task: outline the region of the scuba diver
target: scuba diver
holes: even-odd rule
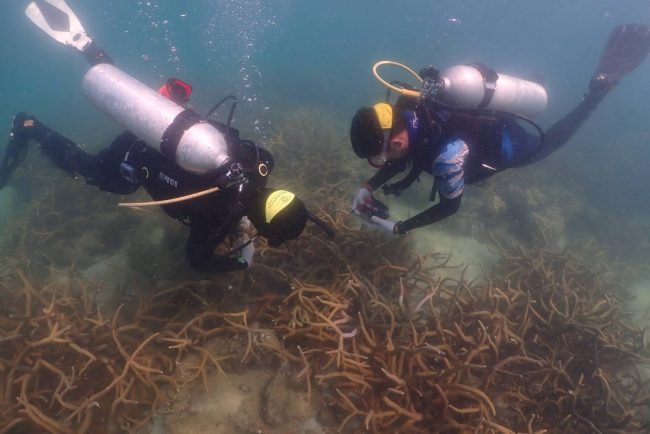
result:
[[[528,118],[542,111],[547,101],[546,92],[540,84],[501,74],[479,64],[454,66],[443,72],[431,67],[425,68],[418,74],[403,65],[388,61],[378,62],[373,69],[376,78],[389,88],[386,101],[357,111],[351,123],[350,138],[354,152],[379,170],[363,184],[354,197],[352,209],[370,225],[392,234],[404,234],[416,228],[435,223],[454,214],[459,210],[465,184],[477,183],[505,169],[524,166],[543,159],[566,144],[610,91],[617,85],[624,75],[635,69],[645,58],[650,50],[650,31],[646,25],[630,24],[616,27],[610,37],[597,69],[581,102],[570,112],[544,132]],[[404,221],[391,221],[387,207],[373,196],[373,192],[382,186],[384,194],[397,196],[414,182],[423,171],[433,175],[434,180],[430,198],[433,203],[438,195],[440,199],[435,205]],[[418,79],[422,85],[419,91],[401,82],[386,83],[377,73],[377,68],[385,64],[401,66]],[[410,170],[404,178],[392,184],[386,183],[410,166]],[[388,104],[391,89],[401,93],[395,104]]]
[[[13,117],[10,138],[0,170],[0,189],[6,185],[12,173],[25,158],[29,140],[37,142],[42,152],[58,167],[74,177],[82,176],[88,184],[112,193],[130,194],[142,186],[155,202],[120,204],[129,206],[161,206],[167,214],[189,226],[189,237],[187,243],[187,259],[192,266],[201,270],[223,272],[243,269],[252,264],[254,238],[243,234],[250,220],[258,234],[268,239],[268,244],[274,247],[300,236],[308,220],[313,221],[332,238],[334,233],[325,223],[307,211],[304,203],[289,191],[268,189],[266,185],[275,163],[271,154],[248,140],[240,139],[238,130],[230,126],[237,100],[230,96],[222,99],[204,118],[191,110],[188,105],[192,87],[179,79],[171,78],[156,92],[114,67],[111,58],[88,37],[74,14],[62,0],[47,0],[28,5],[27,15],[42,29],[56,39],[81,51],[92,66],[84,78],[83,93],[91,103],[127,128],[109,147],[94,155],[84,152],[77,144],[43,124],[40,120],[22,112]],[[208,119],[227,99],[232,99],[228,122],[224,124]],[[236,236],[233,249],[222,255],[215,255],[215,248],[229,236]],[[57,14],[68,15],[68,27],[63,30],[55,27]]]

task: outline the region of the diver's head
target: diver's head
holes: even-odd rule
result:
[[[258,200],[253,205],[248,216],[255,226],[258,233],[267,239],[270,246],[276,247],[289,240],[297,238],[303,232],[308,217],[308,213],[303,202],[295,196],[295,194],[285,190],[280,190],[264,189],[260,195]]]
[[[158,92],[162,95],[174,102],[180,105],[184,105],[188,103],[192,92],[192,86],[189,84],[179,79],[173,78],[169,78],[164,85],[159,88]]]
[[[360,158],[366,158],[373,167],[382,167],[388,160],[404,158],[408,155],[409,145],[409,139],[408,118],[413,111],[398,111],[390,104],[383,102],[376,104],[371,108],[367,107],[360,108],[353,118],[350,130],[350,139],[355,154]]]

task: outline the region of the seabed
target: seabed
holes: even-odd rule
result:
[[[6,216],[0,270],[0,434],[13,433],[396,433],[650,433],[646,299],[635,298],[635,292],[649,293],[641,265],[621,262],[600,242],[571,239],[571,219],[593,213],[574,193],[533,186],[542,169],[531,169],[529,187],[513,181],[517,174],[504,173],[497,187],[488,185],[466,201],[458,219],[402,238],[384,235],[363,227],[349,212],[349,199],[368,169],[351,159],[344,127],[311,110],[299,110],[280,122],[269,144],[278,164],[271,185],[295,190],[319,216],[338,230],[333,242],[311,225],[302,237],[277,250],[259,242],[252,270],[224,275],[200,274],[189,270],[184,260],[185,228],[157,211],[125,211],[114,206],[122,198],[100,193],[55,171],[33,153],[13,181],[15,212]],[[425,203],[427,179],[411,195],[388,201],[397,219],[409,216]]]

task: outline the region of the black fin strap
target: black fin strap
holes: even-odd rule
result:
[[[175,161],[175,157],[178,146],[183,135],[187,130],[196,124],[204,121],[203,117],[188,108],[178,114],[171,124],[167,128],[163,134],[160,145],[160,150],[163,156],[171,161]]]

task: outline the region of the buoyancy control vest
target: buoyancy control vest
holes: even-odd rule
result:
[[[466,184],[471,184],[488,178],[503,168],[500,161],[501,153],[502,132],[505,124],[505,114],[497,114],[486,111],[474,111],[452,110],[440,107],[432,109],[419,105],[413,109],[419,119],[419,124],[417,132],[409,132],[409,139],[412,144],[411,151],[411,169],[405,178],[393,185],[396,190],[400,191],[415,181],[422,171],[432,174],[434,162],[438,155],[443,145],[454,139],[462,139],[467,144],[469,151],[464,168]],[[429,199],[433,201],[436,195],[435,182]]]
[[[505,125],[505,115],[482,111],[455,111],[448,112],[447,117],[442,119],[440,137],[437,144],[439,147],[448,142],[455,139],[462,139],[468,147],[469,152],[464,166],[465,182],[471,184],[486,179],[502,169],[501,157],[502,132]],[[432,155],[438,155],[434,151]]]

